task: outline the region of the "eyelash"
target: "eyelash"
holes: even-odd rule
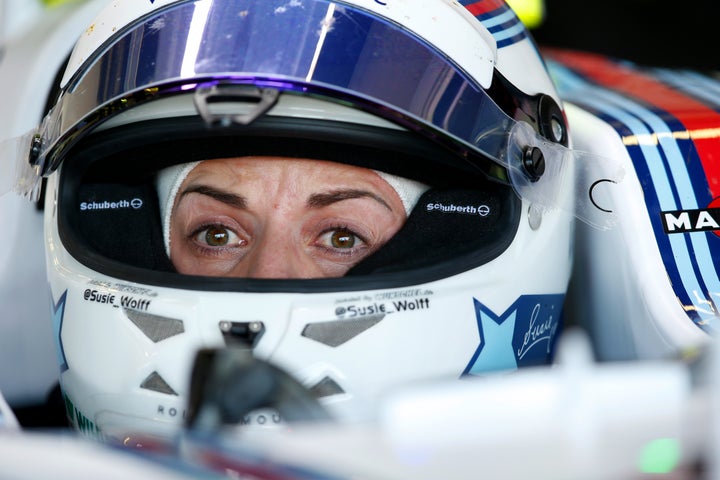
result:
[[[337,256],[345,256],[350,257],[356,255],[361,251],[369,247],[368,242],[365,236],[360,234],[354,229],[345,224],[337,224],[329,227],[321,231],[316,242],[317,247]],[[220,256],[232,249],[237,247],[237,243],[229,246],[211,246],[204,242],[198,240],[199,235],[213,228],[219,228],[227,231],[242,240],[242,238],[233,228],[221,223],[207,223],[199,226],[190,233],[188,237],[195,245],[202,255],[211,255]],[[345,249],[326,245],[321,242],[323,238],[327,235],[339,231],[344,231],[356,238],[362,244]]]

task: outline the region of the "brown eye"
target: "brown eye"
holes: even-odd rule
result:
[[[230,238],[230,232],[226,229],[220,226],[209,227],[205,232],[205,242],[209,245],[215,247],[220,247],[228,245]]]
[[[190,236],[195,244],[200,246],[218,251],[234,248],[240,248],[247,245],[247,239],[241,237],[232,229],[221,224],[202,226]]]
[[[334,248],[345,249],[354,247],[356,242],[356,236],[351,232],[347,230],[343,229],[339,229],[332,232],[330,240],[332,245]]]

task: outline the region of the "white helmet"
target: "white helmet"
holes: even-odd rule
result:
[[[238,344],[287,371],[314,392],[338,418],[359,418],[371,413],[372,399],[392,387],[423,379],[473,375],[550,362],[558,333],[571,264],[573,219],[566,207],[575,205],[576,173],[561,106],[537,50],[519,20],[502,1],[459,3],[447,0],[214,0],[113,1],[80,39],[71,58],[56,105],[32,137],[31,165],[47,178],[46,245],[61,370],[60,380],[70,419],[77,429],[114,436],[137,431],[173,432],[184,418],[192,363],[197,349]],[[264,155],[321,159],[352,164],[419,181],[428,186],[402,229],[385,246],[342,278],[302,280],[197,277],[175,273],[164,250],[154,174],[172,164],[216,158]],[[571,212],[587,217],[584,206]]]

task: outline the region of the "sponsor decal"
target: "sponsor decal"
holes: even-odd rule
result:
[[[64,403],[68,420],[77,430],[88,436],[99,438],[102,436],[99,427],[76,407],[67,395],[63,394]]]
[[[114,201],[99,201],[81,202],[79,206],[80,211],[110,210],[130,209],[137,210],[143,207],[143,201],[139,198],[134,198],[129,200],[126,199]]]
[[[426,297],[410,298],[403,298],[401,297],[394,300],[390,300],[386,302],[354,303],[347,305],[336,306],[335,311],[336,318],[347,319],[379,315],[383,316],[392,313],[430,309],[430,298]]]
[[[106,304],[115,304],[115,295],[108,293],[102,293],[96,290],[86,289],[84,292],[84,300],[86,301],[99,303]]]
[[[158,293],[148,288],[140,287],[118,283],[109,282],[100,280],[92,280],[87,283],[93,286],[102,287],[103,289],[112,290],[119,293],[125,293],[135,295],[139,295],[151,297],[157,297]]]
[[[550,362],[554,351],[555,341],[560,325],[562,307],[564,300],[563,294],[521,296],[504,312],[498,315],[475,298],[473,299],[479,332],[480,344],[463,373],[475,375],[496,371],[517,369],[518,367],[542,364]]]
[[[395,291],[384,292],[380,293],[374,295],[373,299],[376,301],[392,300],[408,298],[412,298],[422,296],[429,296],[433,294],[433,293],[430,289],[411,289]]]
[[[461,205],[437,203],[428,203],[426,206],[426,211],[431,212],[454,213],[473,215],[478,215],[482,217],[485,217],[489,215],[491,211],[489,206],[485,205],[480,205],[476,206],[470,205]]]
[[[245,415],[238,421],[238,425],[245,426],[272,426],[284,424],[281,414],[277,411],[273,409],[262,409],[255,410]],[[187,412],[185,409],[159,404],[154,415],[161,418],[183,421],[187,418]]]
[[[382,314],[388,313],[385,304],[380,304],[374,303],[370,304],[341,306],[336,307],[335,313],[338,318],[353,318],[363,316]]]
[[[240,420],[239,424],[243,426],[274,426],[284,424],[283,419],[279,412],[273,409],[263,409],[261,410],[253,411],[246,415]]]
[[[54,335],[56,343],[56,350],[58,358],[58,363],[61,373],[68,370],[68,366],[61,338],[67,294],[67,289],[60,297],[52,308],[52,320]]]
[[[340,319],[347,319],[378,315],[383,316],[391,313],[409,311],[430,309],[430,298],[433,294],[432,290],[419,288],[410,288],[410,289],[382,292],[371,295],[366,295],[342,298],[335,301],[335,316]]]
[[[175,418],[180,419],[186,419],[186,410],[182,409],[179,409],[175,407],[169,407],[161,404],[157,406],[156,415],[160,417],[167,417],[175,419]]]
[[[392,302],[396,312],[429,309],[430,305],[430,302],[428,298],[420,298],[412,300],[400,300]]]
[[[103,292],[93,289],[87,288],[83,294],[83,299],[88,302],[91,302],[111,305],[116,308],[123,308],[143,311],[147,311],[152,301],[152,300],[140,298],[128,295],[120,295],[109,292]]]
[[[683,210],[667,211],[661,212],[661,219],[664,230],[666,234],[698,232],[710,231],[716,235],[720,236],[720,198],[713,201],[707,208],[703,209]]]
[[[147,311],[148,308],[152,300],[144,299],[139,299],[134,297],[126,296],[120,296],[120,302],[121,306],[128,309],[137,310]]]

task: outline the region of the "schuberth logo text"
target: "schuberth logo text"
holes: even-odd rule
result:
[[[484,217],[490,214],[490,207],[486,205],[480,205],[476,206],[468,205],[461,205],[437,203],[428,203],[425,209],[429,212],[455,213],[477,215]]]
[[[79,206],[81,211],[98,210],[112,210],[127,209],[131,208],[135,210],[142,208],[144,202],[139,198],[134,198],[130,200],[106,201],[99,201],[81,202]]]
[[[715,200],[706,209],[684,210],[662,212],[661,217],[665,234],[711,231],[720,237],[720,200]]]

